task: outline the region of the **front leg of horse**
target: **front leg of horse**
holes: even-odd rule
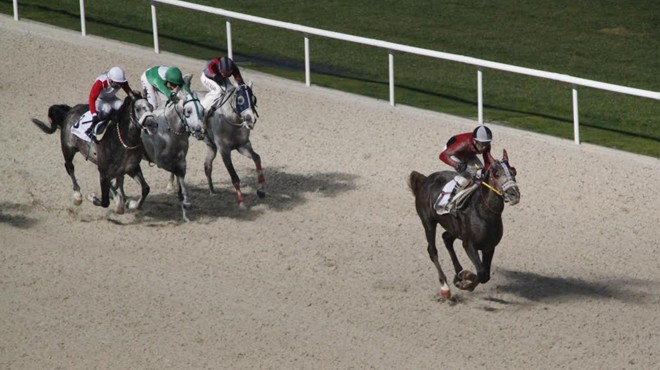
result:
[[[111,184],[110,180],[104,174],[100,174],[101,198],[102,199],[98,199],[95,194],[89,194],[87,199],[96,206],[100,206],[106,209],[109,205],[109,196]]]
[[[186,210],[191,207],[191,203],[189,199],[187,189],[185,185],[185,176],[178,176],[177,174],[177,178],[179,187],[178,197],[181,202],[182,216],[185,222],[190,222],[186,214]]]
[[[231,178],[232,183],[236,191],[237,201],[239,207],[244,208],[244,198],[240,188],[240,179],[237,174],[233,165],[231,158],[231,151],[223,150],[221,154],[223,161],[228,172]]]
[[[442,234],[443,241],[452,261],[456,274],[453,280],[454,285],[460,289],[465,290],[473,290],[476,285],[472,282],[476,281],[476,275],[468,270],[464,270],[457,257],[453,244],[456,239],[457,238],[447,231]]]
[[[125,197],[125,193],[123,188],[124,184],[124,177],[120,175],[113,184],[112,181],[109,190],[115,202],[115,213],[120,214],[124,214],[125,210],[125,206],[124,201]]]
[[[264,190],[265,176],[264,178],[263,170],[261,164],[261,159],[259,155],[253,149],[249,141],[248,144],[240,149],[239,148],[239,152],[245,156],[252,159],[255,164],[257,175],[258,186],[257,191],[257,196],[260,198],[264,198],[266,194]]]
[[[476,275],[468,270],[464,270],[459,273],[459,277],[462,279],[462,283],[465,288],[471,291],[480,283],[486,283],[490,278],[490,271],[484,265],[479,255],[478,250],[471,242],[464,240],[463,242],[463,246],[467,254],[477,271]],[[492,253],[490,257],[492,258]]]
[[[142,172],[139,166],[135,173],[129,174],[134,181],[140,185],[141,189],[141,196],[137,201],[133,200],[129,201],[127,205],[129,209],[141,209],[142,206],[146,198],[150,191],[150,188],[145,179]]]

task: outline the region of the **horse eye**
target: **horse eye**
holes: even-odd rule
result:
[[[244,104],[245,100],[244,100],[243,96],[239,96],[237,100],[237,103],[240,105]]]

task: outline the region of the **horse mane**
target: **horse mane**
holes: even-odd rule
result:
[[[426,176],[416,171],[412,171],[410,175],[408,180],[408,184],[409,188],[413,194],[414,195],[416,195],[419,189],[427,178]]]

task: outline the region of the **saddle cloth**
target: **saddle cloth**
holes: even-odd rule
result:
[[[71,132],[79,138],[88,142],[92,141],[90,137],[85,133],[90,127],[92,123],[92,115],[90,111],[86,111],[79,119],[71,128]]]
[[[462,208],[471,195],[478,187],[480,183],[478,182],[473,182],[472,184],[468,185],[468,187],[453,195],[448,201],[447,205],[442,213],[440,213],[439,209],[434,207],[439,214],[450,213],[455,214],[456,210],[458,210]],[[437,205],[439,202],[443,195],[441,192],[433,204]]]

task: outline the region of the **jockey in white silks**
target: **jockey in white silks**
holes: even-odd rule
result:
[[[184,81],[181,70],[177,67],[161,66],[155,66],[146,70],[141,76],[141,82],[146,93],[148,102],[152,105],[153,109],[156,110],[163,103],[170,99],[176,90],[184,85]]]
[[[123,70],[119,67],[112,67],[109,71],[97,77],[92,86],[89,95],[89,112],[92,117],[92,125],[86,132],[90,137],[99,141],[102,139],[109,116],[112,110],[119,110],[123,102],[116,95],[120,87],[128,95],[134,95],[126,78]]]
[[[219,101],[220,101],[227,90],[227,84],[231,83],[236,88],[245,83],[244,82],[238,67],[230,57],[220,57],[210,60],[202,71],[200,78],[202,83],[209,91],[202,100],[202,105],[207,112],[210,112],[212,107]],[[229,76],[233,76],[234,82],[230,80]]]

